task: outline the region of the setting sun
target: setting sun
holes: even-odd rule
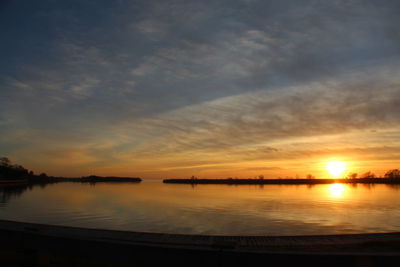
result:
[[[346,170],[347,169],[346,164],[347,163],[339,161],[336,161],[332,162],[327,162],[326,167],[326,168],[330,175],[334,178],[341,178]]]

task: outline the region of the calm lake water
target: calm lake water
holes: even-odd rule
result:
[[[61,183],[17,191],[0,189],[0,219],[83,227],[152,232],[223,235],[293,235],[380,232],[400,231],[400,187],[384,185],[317,185],[313,186],[301,185],[267,185],[263,186],[247,185],[234,186],[226,185],[190,185],[164,184],[158,180],[144,180],[141,184],[124,183],[117,184],[99,183],[94,186],[77,183]]]

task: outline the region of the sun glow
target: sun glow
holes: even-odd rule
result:
[[[333,197],[340,198],[338,197],[343,197],[345,189],[346,189],[344,185],[342,184],[333,184],[329,186],[330,195]]]
[[[335,161],[333,162],[327,162],[326,164],[326,168],[330,175],[334,178],[342,178],[344,173],[346,170],[347,169],[346,164],[347,163],[339,161]]]

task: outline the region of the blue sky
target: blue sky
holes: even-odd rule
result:
[[[394,1],[81,1],[7,1],[0,5],[0,30],[2,34],[0,72],[0,152],[31,169],[55,175],[117,174],[150,177],[185,177],[191,175],[214,177],[238,176],[245,177],[263,173],[267,176],[293,176],[312,172],[322,175],[321,163],[330,159],[345,160],[357,171],[371,169],[378,172],[399,166],[400,74],[400,34],[398,30],[400,5]]]

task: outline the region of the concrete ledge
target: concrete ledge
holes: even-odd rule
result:
[[[316,266],[322,263],[326,266],[358,266],[353,264],[367,260],[370,266],[396,266],[400,259],[400,233],[364,234],[312,236],[222,236],[188,235],[102,230],[8,221],[2,220],[0,224],[0,242],[9,249],[23,250],[26,259],[34,263],[40,254],[63,255],[70,258],[89,259],[95,259],[107,262],[141,266],[158,266],[162,263],[185,266],[246,266],[250,262],[255,264],[266,259],[277,264],[295,264],[302,263]]]

